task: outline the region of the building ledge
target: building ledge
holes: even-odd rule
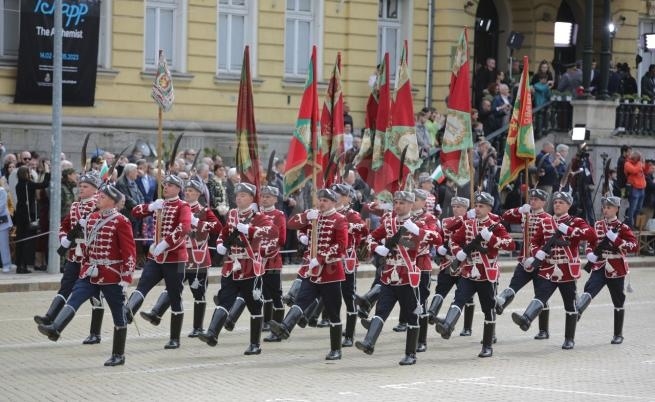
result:
[[[183,82],[187,83],[192,81],[195,76],[192,74],[172,71],[171,74],[174,83],[177,82]],[[155,79],[156,70],[146,70],[140,72],[141,79],[145,80],[149,80],[151,81]]]
[[[241,76],[240,74],[232,74],[222,73],[214,76],[214,84],[219,85],[228,85],[226,86],[238,85],[240,84]],[[261,86],[265,81],[261,79],[251,78],[252,85],[256,87]]]
[[[119,70],[104,68],[98,67],[97,72],[97,77],[100,78],[104,79],[113,80],[120,72]]]
[[[305,88],[306,79],[298,77],[284,77],[281,82],[282,88],[291,89],[296,89],[301,90]],[[322,89],[327,89],[328,85],[328,81],[319,81],[317,84],[318,88]]]

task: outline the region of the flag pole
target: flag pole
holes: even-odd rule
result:
[[[530,232],[529,228],[530,220],[530,212],[526,216],[523,231],[524,238],[523,245],[523,254],[524,258],[528,258],[530,253],[530,247],[529,249],[530,241]],[[526,162],[524,171],[525,175],[525,197],[526,203],[529,203],[529,170],[528,165]]]
[[[473,154],[473,150],[474,149],[470,148],[467,150],[468,156],[469,170],[471,179],[470,179],[469,183],[470,199],[470,203],[472,209],[474,206],[474,191],[475,193],[474,186],[474,175]]]
[[[318,137],[321,133],[316,130],[317,121],[314,121],[314,111],[317,107],[317,105],[312,105],[312,116],[310,126],[312,142],[312,208],[318,208],[317,187],[318,172],[317,170],[319,161],[317,157],[318,149]],[[318,216],[312,223],[310,251],[310,259],[317,258],[318,234]],[[316,47],[314,46],[312,50],[312,73],[312,83],[311,83],[313,90],[312,101],[316,101],[316,63],[315,57]]]
[[[159,196],[161,196],[163,188],[162,179],[162,170],[163,136],[163,111],[161,107],[158,107],[158,128],[157,149],[157,153],[158,157],[157,162],[157,185],[159,192]],[[155,240],[155,244],[159,243],[161,235],[161,210],[156,210],[156,223]]]

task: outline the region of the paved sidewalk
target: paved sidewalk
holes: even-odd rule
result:
[[[34,272],[30,274],[18,274],[12,273],[0,274],[0,293],[7,292],[14,292],[58,290],[61,274],[50,274],[42,272]],[[655,267],[655,257],[645,256],[634,256],[627,259],[631,268],[650,268]],[[282,281],[288,281],[293,280],[296,276],[299,266],[297,265],[285,265],[282,272]],[[505,257],[500,260],[501,272],[509,274],[516,268],[516,260],[513,258]],[[375,270],[372,264],[362,264],[359,269],[358,274],[358,278],[370,278],[374,276]],[[220,268],[210,268],[209,273],[209,283],[212,284],[220,283]],[[138,269],[135,273],[133,285],[137,283],[142,271]]]

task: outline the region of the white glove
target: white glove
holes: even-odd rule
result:
[[[238,223],[237,226],[236,225],[238,231],[245,235],[248,235],[249,230],[250,226],[249,224],[242,223]]]
[[[71,246],[71,241],[69,241],[66,237],[62,237],[60,241],[60,243],[62,247],[67,249],[68,248]]]
[[[216,249],[217,253],[221,255],[225,255],[227,252],[227,248],[221,244],[217,244]]]
[[[79,225],[84,228],[87,224],[87,220],[83,218],[78,220]]]
[[[403,223],[403,227],[409,231],[411,233],[415,235],[418,235],[419,233],[419,229],[418,225],[417,225],[409,219],[408,219]]]
[[[525,270],[532,270],[532,265],[535,259],[534,257],[527,257],[523,262],[523,266]]]
[[[547,255],[544,251],[540,250],[538,250],[535,255],[535,258],[541,261],[543,261],[547,256]]]
[[[531,209],[530,205],[529,204],[525,204],[518,208],[519,213],[523,214],[527,214],[530,213]]]
[[[467,211],[466,216],[468,219],[472,219],[476,218],[476,214],[475,209],[472,208]]]
[[[155,256],[158,256],[164,252],[168,247],[168,245],[164,239],[157,244],[152,253],[154,257]]]
[[[220,205],[217,209],[217,210],[219,213],[219,215],[226,215],[229,210],[229,208],[223,205]]]
[[[435,207],[435,211],[437,214],[441,214],[442,212],[442,210],[439,204],[436,204]]]
[[[315,258],[312,258],[309,263],[309,269],[313,269],[313,268],[318,266],[320,265],[319,261]]]
[[[447,248],[442,245],[438,247],[437,252],[439,255],[444,256],[447,254],[448,250]]]
[[[618,234],[611,230],[610,230],[605,233],[606,237],[612,242],[614,242],[618,236]]]
[[[456,255],[457,260],[461,262],[465,261],[467,257],[467,255],[463,250],[459,250]]]
[[[308,220],[314,220],[318,219],[319,213],[319,211],[315,209],[311,209],[307,211],[306,215]]]
[[[259,206],[255,203],[251,203],[250,208],[253,210],[251,211],[258,212],[259,210]]]
[[[164,200],[162,199],[158,199],[148,205],[148,210],[151,212],[162,209],[164,204]]]
[[[569,226],[563,223],[559,223],[561,224],[558,224],[558,230],[564,234],[568,234]]]
[[[389,254],[390,250],[384,246],[383,245],[379,245],[375,248],[374,252],[383,257],[385,257]]]
[[[199,218],[195,217],[197,216],[192,216],[191,220],[191,224],[193,227],[197,227],[199,222]]]
[[[308,236],[304,235],[301,235],[298,240],[300,241],[300,243],[306,246],[308,245],[309,241],[309,240]]]
[[[485,226],[480,232],[481,237],[486,241],[488,241],[490,240],[492,236],[492,232],[490,232]]]
[[[592,263],[593,263],[597,262],[598,258],[593,252],[591,252],[587,254],[587,260]]]
[[[122,289],[122,293],[125,294],[127,293],[127,288],[129,287],[129,283],[125,281],[120,281],[119,283],[119,287],[120,285]]]

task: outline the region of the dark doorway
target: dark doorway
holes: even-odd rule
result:
[[[563,66],[564,64],[576,62],[576,43],[572,46],[568,47],[556,47],[554,50],[553,68],[558,76],[564,73],[566,69]],[[568,0],[563,0],[558,10],[556,21],[561,22],[569,22],[575,24],[579,24],[576,20],[573,12],[569,4]],[[581,37],[582,33],[578,30],[578,37]]]
[[[472,100],[474,107],[478,107],[484,90],[490,82],[495,81],[495,73],[491,74],[486,71],[481,71],[485,66],[487,58],[493,58],[497,63],[498,53],[498,49],[499,21],[498,12],[493,0],[481,0],[478,5],[475,24],[474,57],[474,84]],[[496,63],[496,69],[501,67]]]

